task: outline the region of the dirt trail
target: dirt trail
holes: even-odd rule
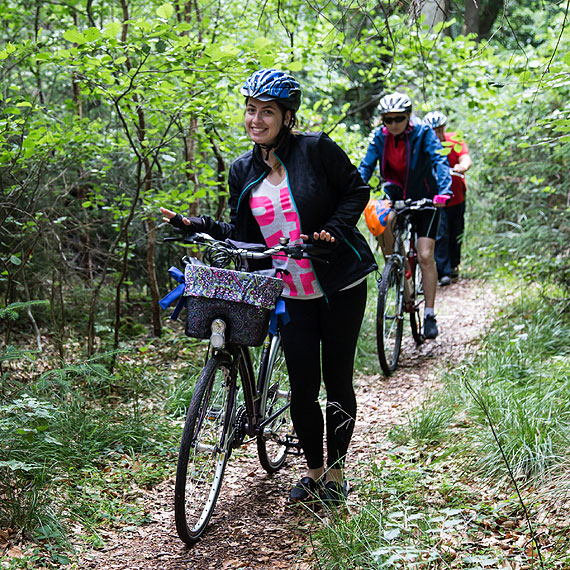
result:
[[[151,515],[151,522],[143,527],[103,535],[107,547],[85,553],[78,567],[102,570],[136,569],[161,570],[211,570],[244,568],[254,570],[278,569],[305,570],[311,566],[299,561],[303,549],[308,547],[307,530],[316,523],[314,517],[297,511],[288,506],[286,499],[291,486],[302,475],[303,463],[300,458],[293,458],[292,466],[272,476],[265,474],[257,459],[255,444],[251,444],[241,459],[231,458],[222,492],[208,531],[201,541],[191,549],[185,548],[178,538],[174,527],[172,498],[174,482],[170,479],[144,496],[145,508]],[[491,309],[488,295],[478,282],[461,280],[438,291],[437,312],[440,335],[436,340],[427,342],[417,350],[410,340],[405,341],[398,370],[388,380],[380,374],[372,376],[358,376],[355,380],[359,408],[355,431],[347,463],[347,476],[362,462],[370,462],[374,453],[377,457],[390,427],[404,421],[406,413],[419,405],[429,390],[435,388],[438,369],[460,361],[464,355],[475,349],[474,343],[483,330]],[[358,501],[358,490],[356,485],[350,497],[350,501]]]

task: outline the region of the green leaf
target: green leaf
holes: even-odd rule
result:
[[[266,37],[258,37],[254,42],[254,49],[257,51],[261,51],[263,50],[272,43],[270,39]]]
[[[299,61],[294,61],[290,63],[289,63],[288,67],[291,72],[296,72],[301,71],[304,67],[303,63]]]
[[[97,28],[93,27],[89,27],[83,34],[88,42],[92,42],[96,40],[101,36],[101,31]]]
[[[19,470],[28,471],[32,470],[37,469],[37,465],[23,463],[23,462],[15,460],[11,460],[9,461],[0,461],[0,468],[8,468],[13,471]]]
[[[105,29],[103,33],[103,36],[109,38],[114,38],[120,33],[122,26],[120,22],[116,21],[114,21],[109,24]]]
[[[158,8],[156,12],[159,17],[167,20],[168,19],[173,15],[174,11],[174,7],[170,4],[164,4]]]
[[[390,541],[396,538],[400,535],[400,529],[396,527],[389,530],[385,530],[383,533],[385,539],[389,541]]]
[[[18,266],[22,264],[22,260],[18,257],[14,255],[11,255],[10,260],[11,263]]]
[[[84,35],[80,33],[77,29],[71,28],[73,29],[66,30],[63,34],[64,39],[77,44],[81,45],[86,43],[87,41]]]

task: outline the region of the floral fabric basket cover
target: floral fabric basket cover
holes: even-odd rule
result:
[[[261,345],[267,333],[270,313],[283,289],[283,283],[281,279],[258,274],[219,268],[196,264],[187,264],[185,270],[185,282],[184,295],[186,299],[186,335],[198,338],[209,338],[211,322],[217,318],[223,319],[227,324],[226,338],[229,342],[254,346]]]

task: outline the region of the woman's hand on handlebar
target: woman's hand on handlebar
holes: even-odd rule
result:
[[[314,232],[311,237],[313,245],[321,245],[326,246],[330,244],[331,245],[335,243],[335,238],[327,231],[323,229],[319,232]],[[305,241],[309,240],[309,236],[303,233],[300,237]]]
[[[433,205],[436,207],[441,207],[445,206],[446,202],[452,197],[449,195],[443,195],[439,194],[433,197]]]
[[[198,232],[204,230],[204,223],[201,217],[185,217],[175,212],[162,207],[159,209],[163,215],[163,220],[178,229],[189,231]]]
[[[327,254],[337,246],[336,241],[334,236],[324,229],[319,232],[315,232],[310,236],[303,233],[300,237],[305,242],[309,241],[310,252],[314,255],[320,255]]]

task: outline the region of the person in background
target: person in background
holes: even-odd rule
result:
[[[218,222],[209,217],[187,218],[161,207],[164,219],[175,226],[207,232],[215,238],[276,245],[281,237],[289,237],[291,244],[308,241],[328,251],[325,262],[317,263],[310,260],[274,259],[273,266],[283,271],[285,305],[290,319],[287,324],[281,323],[280,330],[291,387],[291,418],[307,462],[306,474],[291,490],[289,498],[292,502],[312,500],[318,495],[326,504],[337,505],[345,501],[349,486],[343,474],[345,459],[354,428],[356,409],[353,375],[355,351],[366,304],[367,288],[366,275],[377,269],[374,256],[356,225],[369,198],[370,190],[344,151],[324,133],[297,133],[294,128],[301,99],[301,85],[291,76],[275,69],[261,69],[250,76],[240,90],[245,99],[245,129],[253,144],[252,148],[232,163],[228,176],[230,223]],[[326,464],[324,453],[325,420],[319,402],[321,375],[326,389]]]
[[[433,129],[412,117],[412,103],[409,97],[402,93],[394,93],[381,97],[378,108],[383,125],[375,130],[365,156],[358,169],[364,181],[368,183],[378,163],[381,177],[385,181],[384,190],[392,204],[395,200],[431,198],[438,208],[443,205],[451,195],[451,178],[447,159],[441,153],[442,146]],[[437,272],[434,257],[435,240],[439,221],[439,209],[432,211],[421,211],[414,214],[414,220],[418,233],[417,247],[423,282],[425,303],[423,333],[426,339],[437,338],[438,328],[434,310],[437,284]],[[381,242],[383,252],[386,257],[393,252],[394,239],[392,227],[396,216],[391,212]]]
[[[447,156],[452,172],[452,186],[453,196],[441,211],[440,222],[436,239],[435,256],[439,282],[441,286],[449,285],[453,279],[458,278],[458,269],[461,258],[461,248],[464,230],[465,203],[466,183],[463,175],[472,167],[472,161],[467,147],[464,141],[458,139],[455,132],[446,132],[447,119],[446,115],[438,111],[427,113],[423,121],[433,128],[437,136],[441,142],[453,143]]]

